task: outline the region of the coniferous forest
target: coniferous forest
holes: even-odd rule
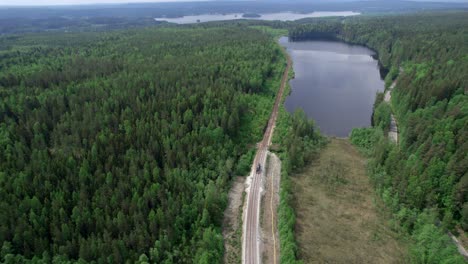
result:
[[[169,29],[141,29],[94,33],[46,33],[0,37],[0,224],[1,258],[5,263],[17,263],[28,259],[59,262],[80,260],[114,263],[145,261],[156,263],[219,263],[223,254],[223,244],[220,226],[231,176],[242,172],[238,160],[248,147],[259,140],[276,92],[269,88],[270,79],[283,70],[284,60],[278,47],[269,36],[253,29],[224,26]],[[250,161],[245,155],[243,159],[249,169]]]

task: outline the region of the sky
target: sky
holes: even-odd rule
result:
[[[92,4],[103,4],[126,3],[132,3],[165,2],[182,2],[203,1],[203,0],[0,0],[0,5],[29,6],[33,5],[37,6],[56,5],[71,5]],[[209,0],[204,0],[205,1]]]
[[[132,3],[155,2],[177,2],[200,1],[209,1],[207,0],[0,0],[0,6],[4,5],[25,6],[29,6],[33,5],[37,6],[52,5],[69,5],[92,4],[97,4],[97,3],[101,4],[122,3]],[[467,3],[468,0],[414,0],[417,1],[422,1],[443,2],[456,2]]]

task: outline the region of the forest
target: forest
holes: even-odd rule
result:
[[[251,164],[247,153],[261,137],[278,87],[272,87],[270,79],[279,79],[285,64],[283,55],[269,35],[245,26],[195,26],[179,28],[153,28],[93,33],[49,33],[0,36],[0,240],[0,261],[4,263],[63,263],[76,261],[102,263],[219,263],[223,255],[223,239],[221,233],[221,222],[231,176],[243,173],[242,161]]]
[[[417,246],[412,251],[415,263],[464,263],[455,254],[454,249],[440,250],[446,243],[446,237],[437,225],[456,233],[462,229],[468,231],[468,73],[468,17],[466,12],[446,12],[376,17],[359,17],[347,19],[326,19],[311,21],[304,20],[290,30],[290,37],[297,40],[321,37],[334,38],[351,43],[365,45],[376,51],[382,65],[388,72],[385,79],[387,89],[393,81],[397,80],[390,106],[384,102],[382,94],[378,95],[374,106],[373,129],[355,129],[350,137],[352,141],[363,148],[371,157],[370,172],[377,191],[394,213],[396,225],[411,234]],[[395,113],[400,133],[398,145],[389,142],[384,136],[388,130],[391,110]]]

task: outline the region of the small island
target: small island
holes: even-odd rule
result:
[[[260,18],[261,16],[260,14],[252,13],[246,13],[241,16],[244,18]]]

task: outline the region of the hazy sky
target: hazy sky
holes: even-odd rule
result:
[[[89,4],[93,4],[100,3],[104,4],[115,3],[131,3],[154,2],[176,2],[199,1],[208,1],[206,0],[0,0],[0,5],[13,5],[17,6],[22,5],[22,6],[27,5],[70,5]],[[443,2],[468,2],[468,0],[414,0],[417,1],[422,1]]]
[[[94,4],[98,3],[102,4],[119,3],[132,3],[155,2],[177,2],[200,1],[204,1],[202,0],[36,0],[38,1],[30,0],[0,0],[0,5],[13,5],[17,6],[22,5],[22,6],[27,5],[69,5],[90,4]]]

